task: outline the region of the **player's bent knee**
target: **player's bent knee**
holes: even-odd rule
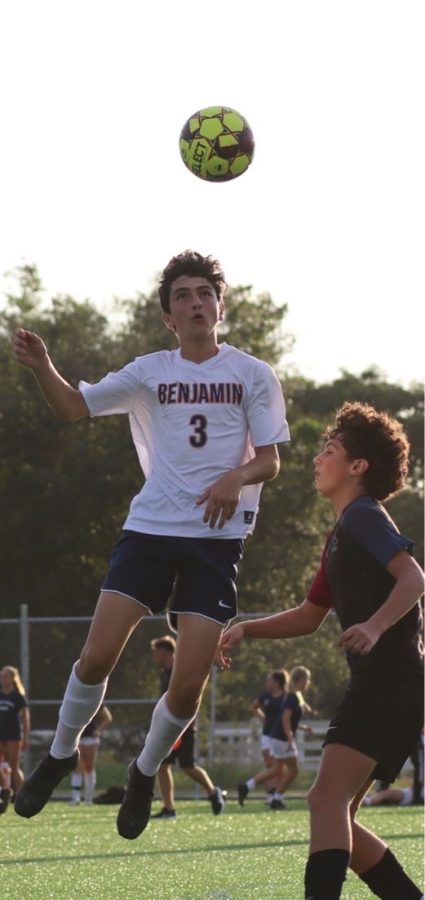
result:
[[[168,704],[173,711],[177,716],[176,708],[186,710],[182,715],[190,715],[195,713],[201,701],[204,683],[200,683],[196,678],[192,679],[187,679],[182,683],[170,685],[167,696]]]
[[[76,669],[76,673],[78,677],[83,683],[90,684],[98,684],[104,680],[110,673],[113,667],[114,662],[109,659],[105,654],[100,651],[95,650],[89,647],[85,647],[82,651]]]
[[[329,800],[325,791],[317,784],[313,784],[307,794],[307,802],[310,812],[315,812],[325,807]]]

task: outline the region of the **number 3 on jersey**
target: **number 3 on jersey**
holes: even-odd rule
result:
[[[189,436],[189,441],[192,446],[199,448],[203,446],[207,443],[208,438],[206,430],[207,426],[207,418],[201,414],[195,414],[190,418],[190,423],[193,427],[193,433]]]

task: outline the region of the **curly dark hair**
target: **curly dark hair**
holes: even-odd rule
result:
[[[404,486],[409,466],[409,442],[400,422],[385,412],[378,411],[370,405],[358,402],[345,402],[336,415],[335,425],[327,429],[324,435],[326,440],[339,438],[350,459],[366,459],[370,465],[362,477],[366,493],[377,500],[385,500]]]
[[[223,296],[227,286],[221,266],[218,260],[211,256],[205,257],[193,250],[188,249],[171,259],[163,271],[159,283],[159,296],[162,309],[166,312],[170,312],[169,304],[171,285],[175,280],[183,275],[205,277],[214,288],[220,301]]]

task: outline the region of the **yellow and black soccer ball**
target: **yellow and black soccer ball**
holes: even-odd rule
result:
[[[188,169],[196,176],[204,180],[216,182],[228,181],[238,177],[247,170],[252,161],[254,152],[254,139],[252,131],[244,117],[233,108],[218,106],[199,110],[188,119],[181,132],[179,143],[181,156]]]

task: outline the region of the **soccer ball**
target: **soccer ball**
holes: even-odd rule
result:
[[[254,139],[253,134],[245,118],[233,109],[221,106],[205,108],[193,114],[184,125],[179,140],[180,151],[183,161],[189,170],[199,178],[210,181],[228,181],[237,177],[247,170],[252,160],[254,152]]]

